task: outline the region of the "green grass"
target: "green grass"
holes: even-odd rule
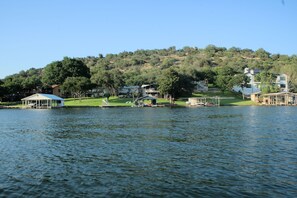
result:
[[[0,102],[0,106],[5,106],[11,108],[20,108],[22,105],[20,101],[16,101],[18,102]]]
[[[225,99],[221,100],[220,105],[223,106],[253,106],[258,105],[258,104],[250,100],[244,100],[236,98],[234,99]]]
[[[19,105],[22,103],[19,101],[15,102],[0,102],[0,105],[5,106],[10,106]]]
[[[108,103],[109,101],[109,105],[112,106],[122,106],[131,107],[133,104],[133,99],[131,98],[124,98],[114,97],[110,97]]]
[[[76,98],[67,98],[69,99],[65,99],[65,106],[68,107],[98,107],[103,105],[105,103],[102,101],[107,99],[105,98],[84,98],[80,99]],[[131,106],[132,104],[132,99],[122,98],[114,97],[110,97],[108,102],[109,104],[109,106]]]
[[[65,106],[74,107],[82,106],[87,107],[96,107],[94,106],[98,107],[100,104],[101,106],[102,99],[96,98],[84,98],[80,99],[76,98],[68,98],[67,100],[66,98],[64,102]]]

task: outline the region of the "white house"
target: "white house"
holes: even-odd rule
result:
[[[276,81],[276,85],[280,88],[281,92],[289,92],[288,80],[288,76],[285,74],[281,74],[277,76]]]
[[[233,87],[233,91],[240,92],[247,96],[251,96],[254,92],[255,93],[261,92],[261,82],[256,81],[255,78],[255,76],[261,71],[258,69],[253,69],[245,68],[244,70],[244,74],[249,77],[250,80],[245,87],[242,88],[241,86],[235,86]],[[289,91],[288,84],[288,78],[286,74],[280,74],[279,76],[278,74],[274,84],[278,86],[282,92],[287,92]]]
[[[242,88],[241,86],[235,86],[234,85],[233,90],[237,92],[241,92],[245,95],[247,95],[249,96],[254,93],[259,92],[260,92],[260,82],[255,81],[255,75],[261,72],[257,69],[253,69],[245,68],[244,70],[244,74],[248,77],[249,77],[250,80],[245,87]]]

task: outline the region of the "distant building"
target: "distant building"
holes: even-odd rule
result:
[[[87,95],[89,97],[94,97],[96,98],[105,96],[104,95],[104,88],[102,87],[95,87],[95,88],[88,90]]]
[[[120,87],[119,94],[117,95],[121,96],[132,97],[133,95],[137,95],[137,96],[141,93],[141,89],[140,86],[125,86],[121,88]]]
[[[52,94],[57,96],[62,97],[62,95],[60,85],[53,85],[51,86],[52,90]]]
[[[260,86],[261,82],[256,82],[255,79],[255,75],[261,72],[257,69],[253,69],[245,68],[244,70],[244,74],[248,77],[249,77],[250,80],[245,87],[238,86],[234,86],[233,89],[234,91],[238,92],[242,92],[244,95],[249,96],[254,93],[259,92],[260,92]]]
[[[276,84],[280,89],[280,91],[285,92],[289,92],[288,80],[288,76],[285,74],[281,74],[277,76],[276,80]]]
[[[297,95],[296,93],[284,92],[278,92],[280,93],[275,93],[265,94],[263,95],[262,104],[265,105],[279,105],[284,106],[293,105],[297,105]]]
[[[260,73],[260,70],[258,69],[253,69],[246,68],[244,69],[244,73],[250,80],[247,84],[247,85],[243,87],[239,86],[235,86],[234,85],[233,90],[237,92],[241,92],[245,95],[247,96],[251,96],[252,94],[261,92],[261,84],[262,83],[255,80],[255,76]],[[289,91],[288,82],[288,78],[286,74],[278,74],[276,78],[274,83],[271,84],[275,85],[281,89],[279,90],[283,92],[287,92]]]
[[[159,97],[160,93],[159,90],[158,92],[155,85],[148,84],[150,85],[146,84],[148,85],[143,85],[141,86],[142,90],[143,97],[144,96]]]
[[[193,91],[200,92],[207,92],[208,90],[208,81],[206,80],[201,81],[195,82],[196,85],[196,89]]]

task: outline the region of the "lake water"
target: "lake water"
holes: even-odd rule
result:
[[[297,197],[297,107],[215,107],[213,108],[113,108],[109,109],[89,108],[42,110],[0,110],[0,197],[136,197]]]

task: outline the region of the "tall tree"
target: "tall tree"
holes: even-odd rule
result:
[[[55,84],[63,84],[67,77],[85,77],[90,78],[90,72],[88,67],[80,60],[72,58],[65,57],[62,61],[56,61],[51,63],[44,68],[42,80],[44,84],[52,85]]]
[[[231,80],[232,82],[230,83],[234,86],[232,87],[236,86],[240,86],[241,88],[243,91],[244,86],[245,88],[250,80],[250,78],[244,74],[235,74]],[[244,99],[245,97],[244,92],[242,91],[242,98]]]
[[[180,78],[178,74],[175,70],[171,69],[167,69],[166,71],[165,69],[157,80],[158,86],[158,90],[159,90],[161,94],[165,95],[169,94],[171,97],[175,97],[179,86],[179,82]]]
[[[65,95],[70,95],[75,98],[80,98],[85,95],[85,94],[91,87],[91,82],[89,78],[83,77],[67,77],[62,86],[61,85],[62,91]]]
[[[4,90],[3,84],[4,84],[2,80],[0,80],[0,103],[2,101],[2,97],[3,97],[5,93],[5,88]]]
[[[100,86],[108,90],[108,92],[112,95],[117,95],[118,93],[119,88],[123,86],[124,84],[123,75],[121,71],[117,69],[109,70],[106,69],[101,67],[97,67],[92,69],[92,74],[91,81],[98,86]]]
[[[217,68],[216,73],[216,78],[215,82],[218,87],[224,92],[227,91],[231,91],[233,87],[237,85],[241,85],[246,79],[245,79],[244,75],[240,74],[241,73],[236,72],[234,68],[225,66],[227,67],[223,67]]]
[[[275,84],[276,79],[276,75],[267,71],[263,71],[256,75],[256,80],[260,82],[261,82],[261,88],[260,88],[262,93],[274,93],[279,91],[280,90],[278,86],[276,85]]]

